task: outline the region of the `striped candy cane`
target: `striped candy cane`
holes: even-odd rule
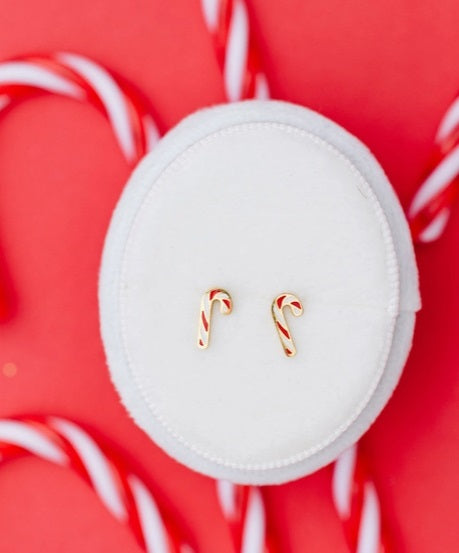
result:
[[[140,97],[124,81],[110,73],[106,69],[85,57],[70,53],[58,53],[47,56],[27,56],[0,63],[0,113],[13,106],[20,100],[36,96],[39,93],[51,93],[92,104],[108,119],[121,150],[129,163],[134,164],[153,148],[159,138],[159,132],[151,114]],[[0,289],[0,318],[5,319],[10,315],[5,291]]]
[[[265,507],[262,495],[261,488],[250,486],[245,486],[237,485],[225,480],[221,480],[217,482],[217,494],[223,514],[228,523],[234,547],[237,553],[269,553],[270,549],[266,538],[266,522]]]
[[[449,218],[452,206],[455,202],[459,194],[459,95],[449,108],[440,123],[435,139],[434,150],[427,174],[415,195],[409,208],[408,216],[413,237],[416,242],[430,242],[435,240],[443,233]]]
[[[90,103],[105,115],[109,122],[122,151],[128,162],[135,163],[156,144],[159,134],[155,122],[139,96],[123,81],[92,60],[76,54],[63,52],[45,56],[30,56],[17,58],[0,64],[0,111],[15,104],[19,100],[33,96],[40,92],[51,93]]]
[[[363,455],[356,444],[341,454],[332,465],[332,497],[336,511],[342,523],[349,550],[353,553],[388,553],[392,550],[388,545],[387,536],[381,515],[380,503],[375,485],[371,477]],[[266,515],[261,488],[237,485],[224,481],[217,481],[217,493],[222,511],[228,523],[236,551],[246,553],[273,553],[279,550],[267,533],[269,527],[266,523]]]
[[[283,293],[275,298],[272,305],[272,314],[275,325],[277,331],[284,351],[287,356],[292,358],[296,353],[296,348],[284,314],[284,310],[287,306],[295,317],[301,316],[303,312],[303,307],[300,300],[295,295],[287,293]]]
[[[137,474],[130,469],[120,456],[107,446],[100,443],[80,426],[64,418],[48,416],[44,417],[0,419],[0,462],[14,459],[25,454],[30,454],[58,465],[73,469],[88,483],[114,517],[131,528],[140,546],[148,553],[192,553],[193,549],[188,543],[169,518],[165,518],[160,511],[149,488]]]
[[[343,524],[350,551],[358,553],[386,553],[390,551],[387,542],[386,534],[382,525],[380,504],[375,485],[370,476],[362,454],[358,452],[358,446],[354,445],[341,454],[333,466],[332,489],[332,496],[336,510]]]
[[[201,0],[205,21],[213,40],[218,62],[222,71],[226,96],[229,101],[235,101],[253,98],[266,99],[270,96],[267,78],[261,67],[259,53],[254,40],[253,31],[250,26],[249,16],[245,0]]]
[[[212,307],[214,302],[218,301],[220,305],[220,312],[225,315],[230,314],[232,310],[232,300],[228,292],[222,289],[211,289],[202,296],[200,308],[198,331],[197,344],[200,349],[205,349],[208,347],[210,338],[211,323]]]

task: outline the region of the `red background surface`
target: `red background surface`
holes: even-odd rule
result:
[[[157,448],[130,420],[110,383],[98,330],[96,283],[102,243],[112,210],[129,173],[106,121],[91,107],[48,95],[20,105],[2,118],[0,129],[0,243],[18,300],[15,318],[0,328],[0,367],[11,361],[19,368],[13,378],[0,373],[0,416],[33,412],[66,415],[88,423],[121,445],[149,475],[148,479],[191,529],[202,553],[231,553],[229,534],[219,514],[212,481],[178,465]],[[250,9],[274,97],[304,104],[336,120],[364,141],[378,157],[406,207],[422,173],[437,123],[459,86],[457,25],[459,6],[454,0],[388,0],[380,2],[326,0],[250,0]],[[418,319],[414,347],[398,389],[386,409],[364,439],[397,552],[453,552],[459,550],[459,475],[456,461],[459,453],[458,288],[459,211],[438,243],[417,250],[424,307]],[[165,131],[194,109],[224,100],[222,83],[197,0],[14,0],[1,2],[0,49],[2,58],[38,51],[68,50],[85,54],[115,69],[143,89],[159,113],[161,127]],[[4,465],[0,472],[0,552],[140,551],[128,531],[112,519],[89,489],[75,475],[37,460],[27,459]],[[268,490],[268,513],[285,553],[304,551],[346,553],[343,534],[332,507],[326,470],[308,478]]]

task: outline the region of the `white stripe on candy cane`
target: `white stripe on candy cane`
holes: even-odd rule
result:
[[[0,442],[2,442],[18,446],[39,457],[60,465],[64,465],[68,463],[68,459],[67,455],[36,428],[20,421],[10,420],[0,420]]]
[[[217,494],[220,504],[222,510],[225,517],[231,519],[235,517],[236,513],[236,491],[235,484],[226,480],[217,480],[216,483],[217,490]]]
[[[441,142],[447,138],[454,130],[458,126],[459,122],[459,97],[457,97],[452,103],[444,115],[439,125],[436,136],[436,141]]]
[[[365,483],[363,506],[358,536],[358,542],[357,553],[380,553],[380,511],[378,499],[374,485],[370,482]]]
[[[83,99],[85,95],[84,91],[78,86],[61,76],[54,73],[46,68],[35,65],[29,62],[13,61],[0,63],[0,86],[22,85],[36,87],[49,92],[63,95],[79,99]]]
[[[213,32],[217,29],[218,24],[219,6],[219,0],[202,0],[202,8],[206,23],[209,29]]]
[[[160,139],[160,134],[158,129],[154,120],[150,115],[146,114],[142,118],[146,140],[146,148],[147,152],[151,151],[156,145]]]
[[[337,511],[341,517],[346,517],[350,516],[352,491],[353,477],[355,469],[357,453],[357,447],[353,445],[342,453],[335,462],[332,479],[332,494]]]
[[[150,553],[170,553],[166,534],[160,513],[152,495],[143,483],[135,476],[131,474],[127,477],[137,508],[146,546],[146,550]]]
[[[58,60],[67,65],[82,76],[91,86],[100,98],[107,111],[107,115],[125,156],[128,160],[132,161],[135,156],[135,148],[133,132],[124,95],[122,91],[109,73],[105,69],[88,59],[81,56],[69,53],[60,53],[55,56]]]
[[[250,487],[246,517],[242,537],[241,553],[263,553],[265,549],[266,523],[265,512],[265,508],[260,489],[255,487]]]
[[[249,25],[247,9],[244,2],[239,0],[235,0],[229,27],[226,54],[224,66],[224,81],[229,102],[241,100],[243,83],[247,61],[249,34]]]

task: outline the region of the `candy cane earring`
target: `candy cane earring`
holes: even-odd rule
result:
[[[206,349],[209,344],[212,307],[214,302],[217,301],[220,303],[220,312],[225,315],[231,314],[232,308],[232,299],[228,292],[222,289],[211,289],[202,296],[201,302],[198,333],[197,344],[200,349]]]
[[[276,297],[272,304],[272,314],[275,325],[277,331],[284,351],[287,356],[292,358],[296,353],[296,349],[283,311],[285,307],[289,307],[292,313],[296,317],[302,315],[303,311],[303,307],[300,300],[295,295],[287,293],[283,293]]]

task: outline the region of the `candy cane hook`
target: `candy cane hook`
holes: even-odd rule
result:
[[[83,56],[67,52],[59,52],[45,56],[41,55],[23,56],[7,61],[0,61],[0,115],[23,99],[34,97],[41,93],[50,93],[89,103],[102,112],[109,122],[126,160],[135,165],[159,140],[159,132],[147,104],[126,82],[90,59]],[[2,290],[0,282],[0,320],[6,320],[11,314],[6,291]]]
[[[288,293],[283,293],[275,298],[272,305],[272,314],[275,325],[277,331],[284,351],[287,356],[292,358],[296,353],[296,348],[283,311],[285,307],[289,307],[292,313],[296,317],[302,315],[303,311],[303,307],[300,300],[295,295]]]
[[[225,315],[230,314],[232,310],[232,299],[228,292],[222,289],[211,289],[202,296],[200,311],[197,344],[200,349],[205,349],[209,346],[211,317],[213,303],[217,300],[220,304],[220,312]]]

